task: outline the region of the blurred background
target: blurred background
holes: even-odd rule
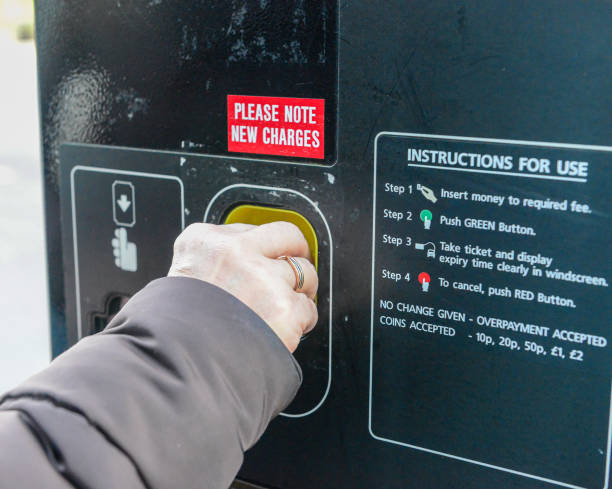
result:
[[[0,394],[44,367],[50,360],[46,282],[44,231],[40,158],[37,85],[32,0],[0,0],[0,58],[3,67],[0,79],[0,308]]]

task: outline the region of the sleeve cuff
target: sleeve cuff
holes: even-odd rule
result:
[[[130,454],[152,488],[183,487],[228,487],[242,461],[242,453],[256,442],[272,418],[286,407],[295,395],[301,382],[301,371],[296,361],[277,336],[262,319],[238,299],[214,285],[193,278],[167,277],[152,282],[132,298],[102,333],[84,339],[55,360],[50,367],[7,394],[5,400],[42,395],[82,412],[111,442]]]

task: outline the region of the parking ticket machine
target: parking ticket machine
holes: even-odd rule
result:
[[[610,333],[612,125],[612,3],[604,0],[477,1],[239,0],[48,2],[36,2],[39,74],[53,355],[101,329],[128,298],[150,281],[167,273],[175,237],[190,223],[265,222],[285,219],[298,225],[307,238],[321,280],[317,299],[320,322],[295,353],[305,375],[299,394],[247,454],[236,486],[274,489],[607,488],[610,480],[611,359]]]

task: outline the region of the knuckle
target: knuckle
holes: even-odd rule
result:
[[[293,223],[286,221],[281,221],[280,223],[286,231],[301,236],[303,236],[301,231],[297,225]]]
[[[216,232],[210,232],[210,230],[206,230],[204,235],[200,235],[200,241],[206,248],[208,252],[214,257],[225,257],[223,256],[233,257],[237,256],[241,251],[241,245],[240,240],[237,236],[220,231]]]
[[[196,236],[204,233],[209,230],[212,225],[205,223],[192,223],[184,230],[183,234],[185,234],[188,236]]]
[[[309,306],[308,302],[311,300],[303,293],[297,293],[296,296],[297,296],[297,300],[299,303],[300,309],[303,311],[307,311],[309,310]]]
[[[298,344],[301,339],[305,331],[304,325],[302,321],[295,320],[292,324],[291,329],[291,335],[296,341]]]
[[[185,230],[175,239],[173,247],[174,253],[175,254],[181,254],[185,252],[187,248],[188,244],[188,239],[186,235],[186,230]]]
[[[311,329],[317,323],[318,319],[318,309],[314,301],[306,297],[305,297],[308,303],[305,310],[309,314],[304,318],[305,326],[305,330]]]
[[[311,326],[314,327],[317,323],[319,318],[318,311],[318,310],[315,304],[313,302],[313,310]]]
[[[265,290],[278,290],[279,286],[277,283],[279,280],[274,271],[271,271],[269,265],[259,257],[256,256],[251,258],[241,260],[243,266],[250,276],[257,280],[259,282],[263,282],[267,286]],[[265,288],[261,287],[260,290],[263,292]]]
[[[306,242],[305,238],[298,226],[293,223],[286,221],[278,221],[273,223],[278,229],[281,232],[291,235],[293,239],[294,239]]]
[[[240,251],[240,240],[230,234],[224,233],[216,225],[205,223],[196,223],[188,226],[175,240],[173,249],[175,257],[190,258],[199,261],[211,261],[218,265],[225,266],[239,255]]]
[[[175,240],[173,246],[174,254],[176,254],[182,251],[183,242],[182,241],[182,235],[179,235]]]
[[[234,240],[226,238],[210,240],[206,245],[206,254],[211,263],[215,265],[216,268],[227,271],[232,270],[239,257],[240,252]]]
[[[174,244],[175,250],[183,250],[193,244],[197,240],[201,239],[202,235],[206,232],[208,225],[203,223],[193,223],[186,227],[176,239]]]
[[[299,299],[301,303],[301,309],[303,317],[301,318],[305,324],[310,324],[314,318],[318,316],[317,306],[315,305],[314,301],[304,294],[299,294]]]
[[[309,301],[311,312],[314,318],[317,319],[318,319],[318,309],[317,304],[313,301],[315,300],[308,299]]]
[[[308,279],[312,281],[312,283],[314,290],[318,289],[319,282],[319,278],[315,267],[310,261],[306,261],[306,265],[305,265],[308,269],[309,274],[309,278]]]
[[[304,325],[303,321],[299,320],[295,320],[292,324],[292,333],[299,339],[302,335],[304,331]]]
[[[278,316],[284,318],[290,318],[294,315],[295,311],[295,303],[291,299],[288,294],[279,294],[275,301],[275,306]]]
[[[301,336],[293,335],[291,337],[286,339],[286,345],[291,352],[293,352],[298,348]]]

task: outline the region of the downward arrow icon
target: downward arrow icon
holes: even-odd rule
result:
[[[123,194],[121,194],[120,199],[117,200],[117,203],[123,212],[126,212],[128,208],[129,208],[131,204],[131,200],[128,200],[127,195]]]
[[[115,180],[112,185],[112,200],[108,203],[112,204],[113,216],[114,223],[119,226],[132,227],[135,225],[136,219],[136,210],[135,189],[133,184],[129,181]]]

